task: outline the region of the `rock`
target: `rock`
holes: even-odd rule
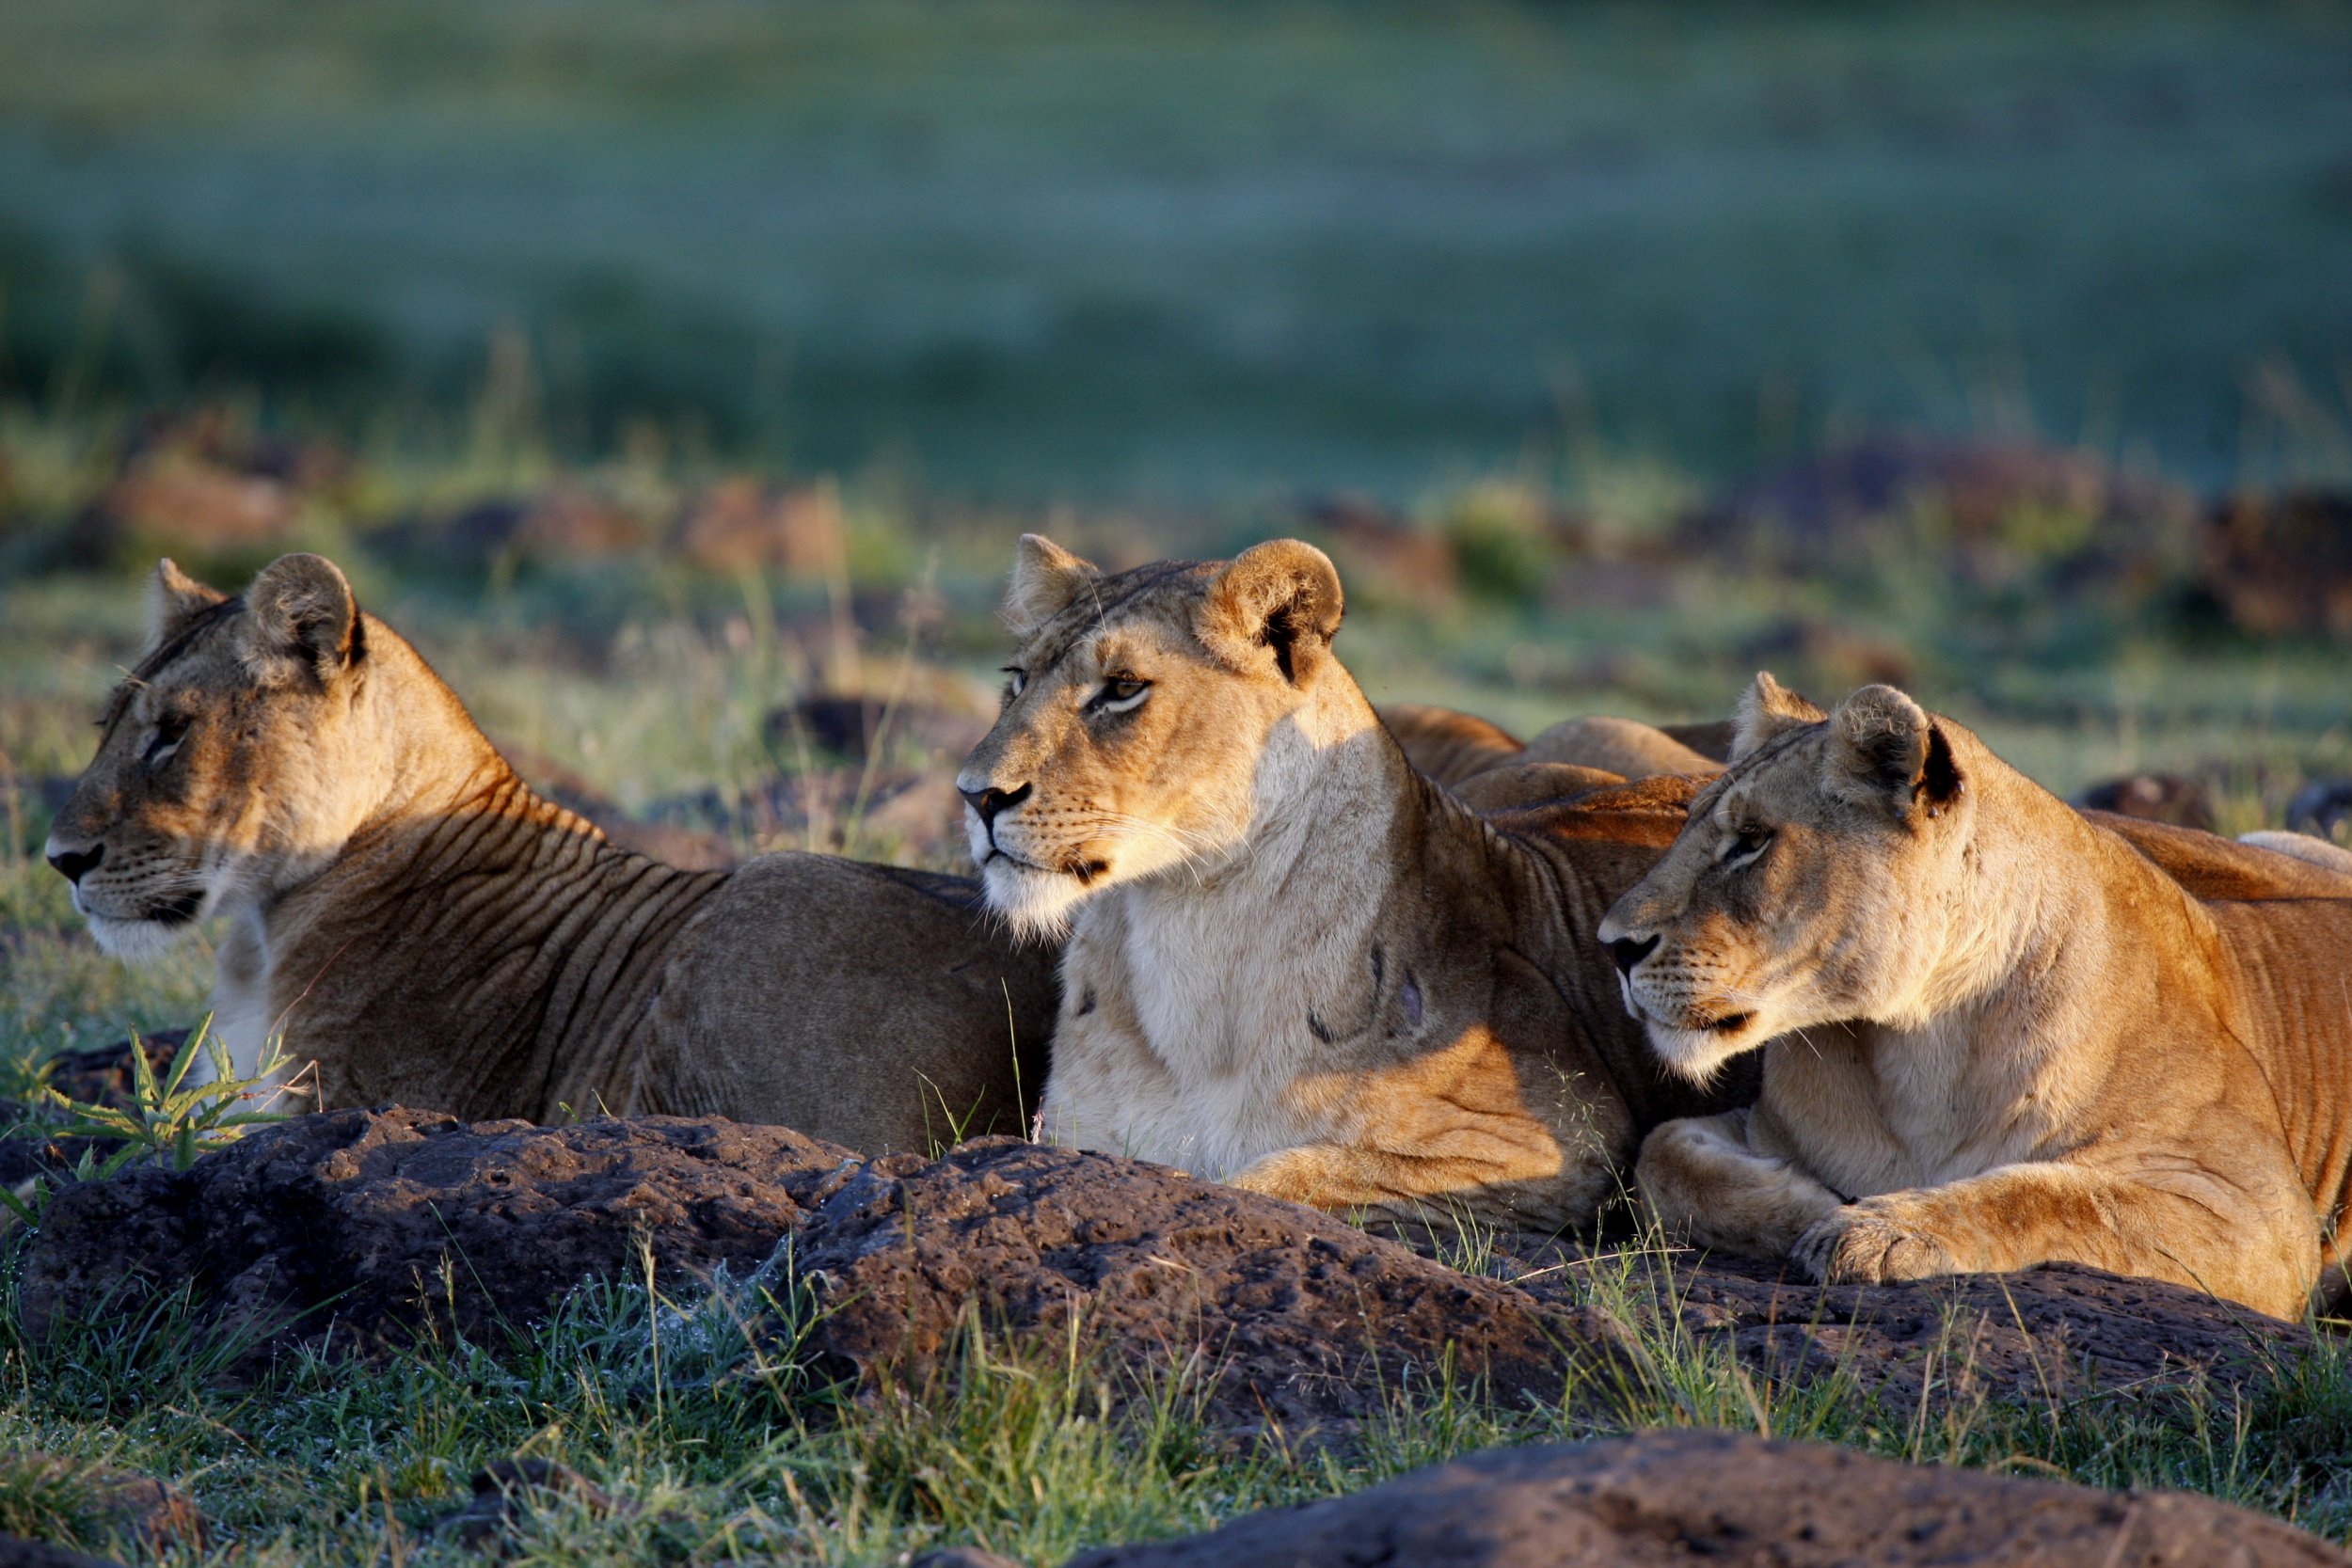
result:
[[[119,1537],[148,1554],[161,1555],[178,1547],[199,1552],[209,1538],[204,1519],[193,1500],[173,1486],[143,1475],[45,1452],[22,1450],[0,1456],[0,1473],[7,1491],[21,1499],[37,1498],[78,1521],[72,1534]]]
[[[2125,776],[2090,785],[2074,797],[2072,803],[2080,808],[2098,810],[2208,832],[2214,831],[2216,820],[2209,793],[2201,783],[2176,774],[2140,774]]]
[[[459,1545],[476,1550],[497,1550],[514,1528],[533,1511],[564,1502],[575,1503],[598,1519],[637,1512],[634,1505],[615,1498],[568,1466],[544,1458],[498,1460],[475,1474],[470,1482],[471,1499],[466,1508],[443,1518],[436,1528],[437,1533]]]
[[[2287,830],[2340,843],[2337,832],[2352,822],[2352,779],[2322,779],[2304,784],[2291,799],[2284,813]]]
[[[1893,1285],[1824,1287],[1786,1275],[1780,1264],[1681,1252],[1648,1253],[1619,1268],[1623,1284],[1612,1285],[1603,1265],[1556,1243],[1516,1247],[1504,1240],[1495,1267],[1540,1301],[1621,1308],[1637,1320],[1673,1313],[1697,1340],[1725,1339],[1742,1364],[1787,1382],[1840,1375],[1906,1409],[1916,1408],[1924,1382],[1931,1405],[1987,1397],[2037,1402],[2051,1397],[2255,1381],[2270,1374],[2281,1355],[2300,1353],[2312,1343],[2306,1330],[2185,1288],[2057,1263],[2007,1275],[1974,1275]]]
[[[2205,515],[2200,533],[2200,585],[2241,630],[2259,636],[2296,634],[2352,638],[2352,491],[2294,490],[2277,494],[2244,493],[2219,501]]]
[[[913,1559],[911,1568],[1026,1568],[1024,1564],[992,1552],[967,1546],[960,1546],[924,1552]]]
[[[1343,1497],[1246,1516],[1204,1536],[1080,1554],[1066,1568],[1351,1568],[1370,1562],[1428,1568],[1549,1568],[1586,1563],[1619,1568],[1676,1568],[1698,1560],[1725,1568],[2346,1568],[2352,1558],[2287,1525],[2201,1497],[2176,1493],[2108,1493],[2074,1484],[1874,1459],[1826,1445],[1773,1442],[1720,1431],[1664,1431],[1577,1445],[1490,1449]]]
[[[72,1550],[10,1535],[0,1535],[0,1568],[122,1568],[112,1560],[95,1558]]]
[[[217,1332],[256,1336],[257,1345],[294,1337],[366,1350],[452,1331],[481,1338],[542,1317],[580,1280],[641,1278],[640,1236],[650,1248],[662,1289],[676,1289],[725,1263],[747,1269],[764,1259],[856,1156],[786,1129],[666,1117],[598,1120],[555,1129],[508,1121],[465,1125],[437,1115],[399,1110],[326,1112],[264,1129],[180,1174],[150,1165],[57,1193],[23,1261],[22,1314],[27,1334],[41,1336],[57,1323],[134,1307],[141,1291],[193,1284]]]
[[[787,775],[771,775],[739,793],[709,788],[656,800],[646,809],[654,824],[693,832],[739,834],[758,845],[781,848],[810,848],[930,865],[964,862],[961,799],[955,791],[952,771],[821,767]]]
[[[102,1160],[120,1146],[113,1141],[54,1135],[72,1119],[63,1109],[46,1101],[32,1105],[0,1099],[0,1127],[13,1130],[0,1140],[0,1184],[15,1188],[40,1175],[57,1176],[74,1170],[87,1151]],[[77,1102],[124,1110],[136,1106],[131,1041],[127,1038],[106,1046],[61,1053],[50,1059],[47,1085]],[[160,1081],[190,1031],[183,1029],[155,1031],[140,1038],[151,1067]]]
[[[348,461],[333,448],[268,437],[226,407],[151,415],[133,431],[114,476],[77,517],[70,556],[82,564],[97,564],[134,552],[171,551],[199,562],[227,556],[243,560],[290,546],[302,521],[309,497],[342,480]]]
[[[704,570],[727,574],[771,567],[788,578],[818,579],[836,578],[846,572],[845,526],[837,489],[829,483],[775,491],[751,477],[736,477],[715,483],[690,503],[678,524],[673,545],[688,560]]]
[[[1347,493],[1308,499],[1300,508],[1304,519],[1322,536],[1352,588],[1361,588],[1359,596],[1425,607],[1449,603],[1457,595],[1459,585],[1454,549],[1447,540],[1366,498]]]
[[[1749,480],[1692,518],[1681,531],[1685,547],[1712,554],[1730,551],[1753,562],[1814,570],[1827,558],[1882,558],[1891,548],[1938,547],[1961,575],[1980,582],[2007,579],[2043,562],[2064,563],[2074,573],[2153,580],[2166,570],[2165,540],[2185,532],[2194,502],[2171,486],[2124,474],[2086,451],[2017,442],[1945,440],[1918,434],[1884,433],[1865,437]]]
[[[250,1334],[257,1350],[294,1338],[368,1355],[452,1331],[478,1338],[548,1316],[577,1282],[642,1278],[641,1234],[670,1292],[715,1271],[786,1262],[826,1311],[792,1325],[819,1369],[874,1391],[952,1376],[964,1326],[1061,1352],[1073,1326],[1117,1366],[1143,1373],[1199,1372],[1206,1422],[1232,1435],[1279,1426],[1287,1438],[1343,1433],[1405,1385],[1450,1371],[1504,1404],[1558,1396],[1581,1367],[1638,1377],[1660,1326],[1728,1352],[1775,1382],[1842,1377],[1906,1410],[1988,1399],[2042,1400],[2256,1380],[2310,1345],[2308,1332],[2171,1286],[2068,1266],[1880,1287],[1818,1287],[1738,1259],[1499,1236],[1474,1276],[1335,1217],[1142,1163],[994,1138],[963,1145],[933,1162],[909,1155],[870,1162],[784,1129],[659,1117],[537,1129],[516,1121],[466,1125],[421,1112],[343,1110],[270,1127],[180,1175],[151,1165],[58,1193],[23,1258],[22,1319],[29,1335],[92,1313],[135,1308],[149,1291],[192,1283],[216,1334]]]
[[[903,700],[892,706],[882,695],[821,691],[808,693],[768,714],[764,726],[769,744],[778,755],[788,757],[802,741],[850,761],[862,762],[881,745],[898,744],[959,761],[990,731],[993,716],[968,705],[949,705],[935,702]]]
[[[990,1330],[1059,1345],[1073,1327],[1132,1369],[1148,1372],[1197,1366],[1205,1376],[1208,1420],[1222,1429],[1308,1429],[1357,1419],[1381,1407],[1383,1389],[1435,1378],[1445,1360],[1507,1404],[1528,1392],[1556,1394],[1580,1353],[1609,1354],[1612,1337],[1598,1315],[1569,1308],[1548,1316],[1523,1291],[1462,1275],[1329,1215],[1255,1194],[1193,1180],[1144,1163],[990,1137],[963,1145],[933,1163],[900,1157],[865,1165],[828,1198],[796,1242],[796,1262],[829,1309],[810,1332],[817,1349],[872,1381],[921,1384],[946,1369],[967,1308]]]

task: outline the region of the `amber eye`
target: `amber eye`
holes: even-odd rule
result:
[[[1149,681],[1124,674],[1113,674],[1105,678],[1088,706],[1099,712],[1125,712],[1139,705],[1152,687]]]
[[[189,729],[191,721],[187,715],[177,713],[167,713],[158,719],[154,735],[143,753],[143,761],[151,765],[159,764],[168,758],[178,748]]]

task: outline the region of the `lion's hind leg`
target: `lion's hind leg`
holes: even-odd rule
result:
[[[1750,1112],[1740,1110],[1711,1117],[1671,1120],[1657,1127],[1645,1137],[1635,1168],[1635,1187],[1672,1240],[1762,1258],[1785,1258],[1802,1234],[1842,1206],[1840,1196],[1787,1159],[1757,1151],[1749,1141]]]

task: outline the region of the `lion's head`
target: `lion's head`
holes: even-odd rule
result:
[[[1259,545],[1229,562],[1161,562],[1120,573],[1104,573],[1044,538],[1025,534],[1019,546],[1005,613],[1017,640],[999,721],[967,759],[956,782],[965,800],[968,839],[992,904],[1023,928],[1057,933],[1088,893],[1183,865],[1202,876],[1238,848],[1314,750],[1332,742],[1310,712],[1319,679],[1337,668],[1327,654],[1343,611],[1341,585],[1329,560],[1312,546],[1288,539]]]
[[[133,958],[157,951],[188,924],[244,894],[264,892],[331,854],[356,829],[371,781],[369,761],[354,754],[352,708],[363,683],[364,624],[343,575],[323,557],[290,554],[263,570],[242,596],[230,597],[193,581],[167,559],[157,566],[149,593],[150,631],[144,653],[109,699],[98,752],[51,828],[46,857],[73,885],[73,901],[103,948]]]
[[[1732,1057],[1789,1031],[1852,1019],[1903,1024],[1922,1021],[1934,1007],[1929,983],[1956,934],[1976,927],[1964,915],[1975,800],[1960,758],[1976,754],[1972,737],[1888,686],[1864,687],[1827,715],[1761,673],[1741,704],[1731,767],[1692,802],[1688,820],[1667,855],[1613,906],[1597,931],[1616,962],[1626,1001],[1671,1068],[1702,1082]]]

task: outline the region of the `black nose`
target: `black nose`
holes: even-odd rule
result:
[[[77,884],[84,875],[99,866],[103,859],[104,846],[101,844],[84,851],[64,850],[47,855],[48,863],[71,882]]]
[[[1613,961],[1621,973],[1629,974],[1645,958],[1657,949],[1661,940],[1659,936],[1653,935],[1644,939],[1620,938],[1610,942],[1607,945]]]
[[[978,815],[985,828],[993,825],[994,817],[1002,812],[1026,800],[1032,792],[1032,786],[1026,783],[1009,792],[991,786],[976,790],[959,788],[959,792]]]

